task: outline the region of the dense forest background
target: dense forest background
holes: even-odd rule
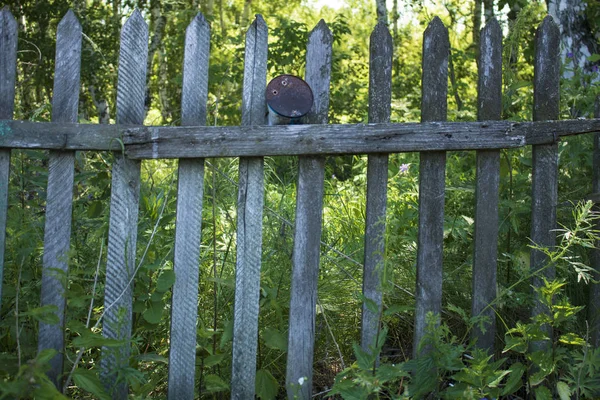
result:
[[[385,376],[374,374],[367,358],[352,346],[359,341],[366,179],[366,156],[331,157],[327,159],[321,261],[317,307],[314,393],[327,397],[333,385],[346,398],[365,398],[370,392],[384,398],[433,396],[451,398],[553,398],[598,398],[600,387],[600,353],[590,347],[587,305],[591,286],[588,248],[593,244],[591,204],[578,203],[592,193],[592,135],[563,139],[559,145],[558,256],[555,261],[559,281],[547,283],[551,301],[563,308],[564,318],[555,320],[557,332],[551,358],[527,352],[527,342],[537,331],[528,323],[532,297],[529,265],[530,233],[531,148],[501,151],[498,297],[494,307],[498,314],[497,362],[472,350],[467,338],[474,322],[469,315],[473,237],[475,152],[448,152],[444,241],[444,297],[443,326],[434,330],[437,369],[420,370],[432,382],[413,379],[398,365],[411,367],[418,204],[419,154],[390,155],[384,296],[385,340],[380,349]],[[468,122],[476,119],[477,55],[480,28],[495,15],[504,31],[503,119],[532,120],[533,39],[537,25],[550,12],[562,26],[561,118],[592,117],[598,86],[600,7],[594,0],[558,0],[547,3],[521,0],[375,2],[371,0],[348,0],[335,9],[326,4],[299,0],[260,2],[256,0],[112,0],[6,0],[19,25],[18,81],[15,120],[50,121],[56,24],[72,7],[84,31],[79,117],[80,123],[114,123],[120,27],[135,7],[141,11],[150,28],[146,106],[146,125],[179,125],[185,27],[200,10],[212,25],[207,125],[239,125],[245,32],[257,12],[263,15],[269,28],[268,79],[284,73],[303,75],[307,34],[323,17],[334,35],[329,123],[367,122],[369,35],[378,20],[387,22],[394,41],[392,122],[420,121],[421,34],[434,16],[439,16],[450,31],[451,52],[448,88],[448,119]],[[53,312],[39,306],[48,154],[40,151],[13,151],[0,324],[0,398],[61,398],[44,379],[45,357],[37,355],[37,323],[53,321]],[[99,335],[105,265],[112,153],[77,152],[72,236],[67,297],[66,397],[107,398],[96,376],[101,346],[108,344]],[[130,368],[121,372],[135,398],[165,398],[166,394],[173,251],[177,172],[176,161],[143,161],[138,250],[139,269],[135,280],[133,350]],[[215,159],[207,161],[201,251],[196,379],[200,398],[228,398],[232,329],[237,183],[237,159]],[[292,157],[270,157],[265,160],[265,206],[259,332],[257,395],[263,399],[283,397],[297,162]],[[539,369],[547,372],[536,381],[531,379]],[[453,383],[464,391],[451,391]]]

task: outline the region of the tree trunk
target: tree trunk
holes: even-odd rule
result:
[[[246,30],[249,24],[249,20],[250,14],[251,4],[252,0],[245,0],[240,25],[242,29],[242,30]]]
[[[482,4],[481,0],[475,0],[474,4],[473,17],[473,26],[472,39],[475,53],[476,53],[475,59],[478,63],[479,58],[480,44],[479,46],[480,40],[481,21],[482,9]]]
[[[154,57],[162,41],[166,24],[166,17],[162,15],[161,4],[159,0],[155,0],[151,2],[151,16],[150,27],[152,31],[152,36],[148,51],[147,66],[146,89],[145,105],[146,113],[151,106],[150,81],[152,74],[152,66],[154,63]]]
[[[388,18],[386,5],[386,1],[384,0],[375,0],[376,5],[377,19],[378,22],[382,22],[388,25]]]
[[[592,69],[592,65],[586,59],[592,54],[597,53],[598,49],[589,25],[586,19],[585,14],[586,3],[581,0],[547,0],[548,12],[559,26],[561,33],[561,56],[564,67],[563,78],[570,78],[574,76],[574,70],[579,69],[589,73]]]
[[[483,0],[484,17],[485,23],[489,22],[490,19],[494,17],[495,13],[494,12],[494,4],[493,0]]]

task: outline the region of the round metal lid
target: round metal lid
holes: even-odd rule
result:
[[[298,77],[291,75],[281,75],[272,79],[267,86],[266,93],[266,98],[267,104],[273,111],[282,116],[290,118],[298,118],[303,116],[311,109],[313,102],[313,94],[311,89],[305,81]]]

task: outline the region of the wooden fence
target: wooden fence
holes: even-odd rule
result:
[[[534,121],[527,123],[501,122],[502,60],[502,33],[499,23],[492,19],[481,32],[478,91],[478,122],[446,123],[449,44],[448,32],[439,18],[433,19],[423,35],[422,124],[390,124],[392,41],[386,26],[379,23],[371,34],[368,125],[328,125],[329,92],[333,34],[322,20],[309,35],[305,79],[314,92],[314,104],[302,125],[266,126],[267,26],[259,15],[247,31],[242,101],[242,127],[200,127],[206,120],[210,28],[200,13],[186,30],[182,102],[182,127],[143,127],[148,30],[141,14],[136,10],[122,28],[118,77],[116,125],[77,125],[82,27],[70,10],[58,26],[51,124],[12,120],[15,95],[17,23],[6,7],[0,14],[0,258],[4,259],[10,149],[50,149],[44,245],[41,305],[56,305],[59,325],[39,324],[39,349],[55,348],[60,353],[52,360],[51,379],[59,386],[63,375],[65,295],[62,276],[55,271],[68,272],[74,162],[76,150],[114,151],[107,262],[102,331],[105,338],[130,339],[140,180],[140,159],[180,158],[174,260],[176,279],[173,289],[170,340],[168,394],[171,399],[194,399],[199,267],[204,161],[205,157],[239,157],[239,178],[237,246],[231,398],[254,399],[258,326],[264,182],[263,155],[291,155],[299,157],[287,367],[288,395],[311,398],[317,287],[319,265],[325,155],[368,153],[367,200],[363,293],[381,309],[380,268],[383,262],[389,152],[420,152],[419,222],[414,346],[424,337],[426,312],[440,314],[442,301],[442,264],[446,150],[477,150],[476,207],[472,297],[472,314],[489,316],[490,323],[485,332],[475,329],[473,335],[480,347],[490,349],[494,346],[495,314],[489,304],[496,296],[500,149],[533,146],[532,240],[539,245],[553,247],[557,196],[557,143],[560,136],[600,131],[600,120],[557,121],[559,114],[559,29],[548,16],[537,30],[535,46]],[[115,365],[127,365],[129,346],[102,349],[102,378],[115,399],[125,399],[128,389],[124,384],[116,384]],[[361,344],[366,348],[375,341],[380,316],[363,305]],[[598,346],[599,292],[596,284],[590,303],[590,314],[596,317],[591,340]],[[594,192],[600,192],[600,157],[594,157]],[[532,269],[545,264],[545,255],[540,251],[531,251]],[[598,270],[600,254],[593,256]]]

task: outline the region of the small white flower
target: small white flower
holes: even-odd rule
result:
[[[305,380],[305,377],[300,377],[298,380],[299,385],[302,386]]]

